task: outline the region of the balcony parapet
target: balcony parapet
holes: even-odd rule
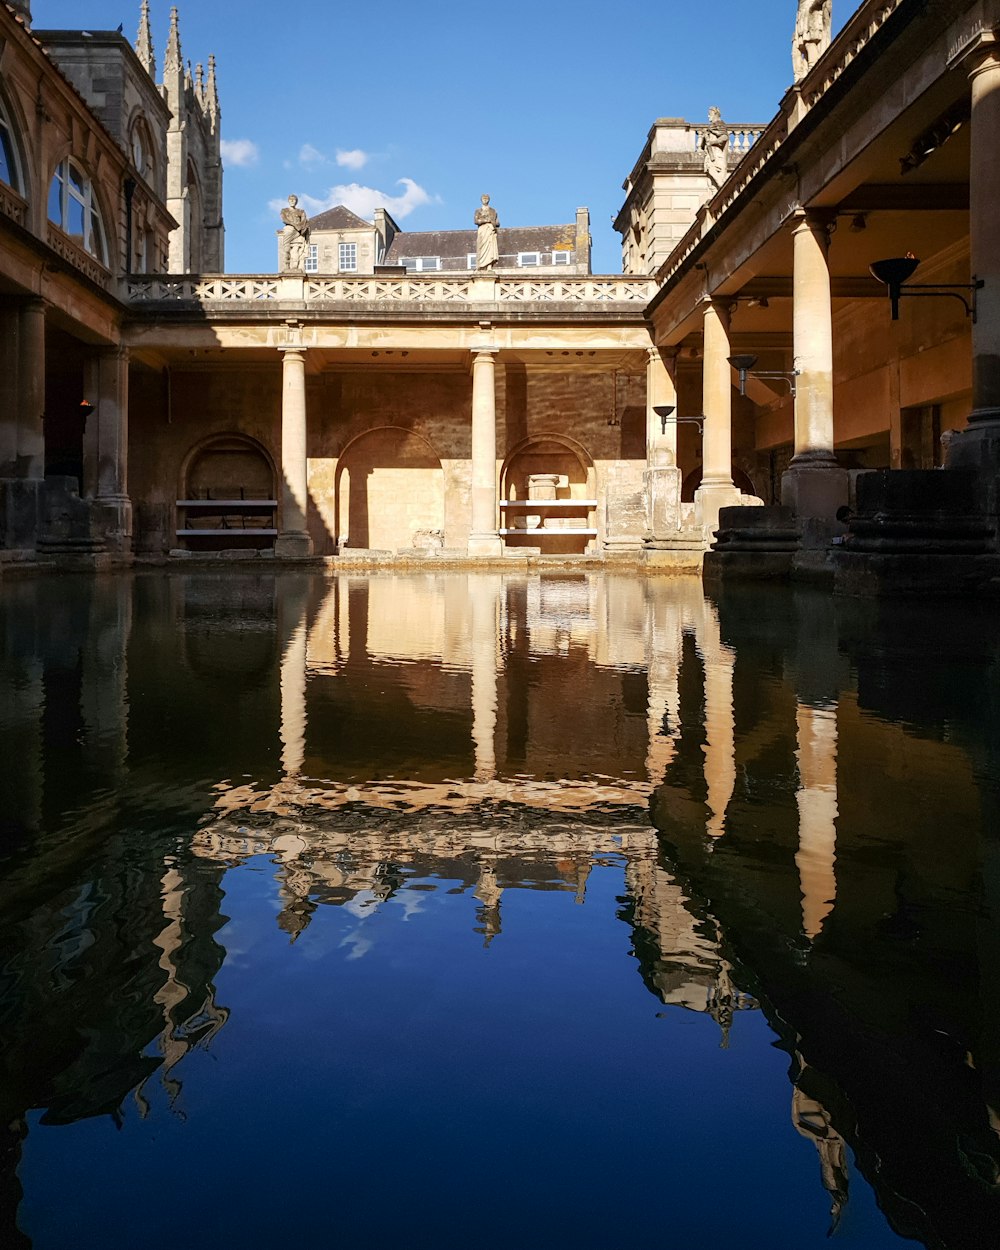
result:
[[[771,162],[795,128],[812,109],[816,107],[860,53],[900,7],[913,0],[865,0],[805,78],[785,95],[780,112],[756,138],[716,195],[706,202],[689,231],[678,243],[656,275],[661,283],[668,283],[697,249],[703,237],[726,216],[766,165]]]
[[[431,275],[331,277],[300,275],[177,275],[131,276],[125,285],[125,301],[133,308],[256,312],[263,306],[290,306],[309,310],[343,306],[357,312],[363,307],[385,313],[411,310],[414,306],[437,311],[531,308],[541,305],[554,312],[560,307],[626,310],[641,314],[657,289],[655,279],[628,275],[517,278],[472,274],[467,277],[443,277]]]

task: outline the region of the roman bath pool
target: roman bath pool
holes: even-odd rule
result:
[[[229,572],[6,580],[0,594],[0,1244],[48,1250],[309,1246],[444,1250],[810,1248],[986,1248],[1000,1244],[1000,668],[996,607],[873,604],[760,587],[706,598],[699,582],[584,573],[336,576]]]

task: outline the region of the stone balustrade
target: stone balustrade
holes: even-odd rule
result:
[[[665,283],[680,270],[699,245],[706,231],[721,221],[768,162],[772,159],[807,112],[818,103],[885,23],[906,0],[866,0],[847,23],[803,81],[785,97],[781,110],[765,129],[746,128],[754,135],[738,165],[715,196],[706,203],[686,235],[681,239],[657,274],[658,281]],[[742,128],[729,126],[732,146],[734,132]],[[698,141],[706,126],[697,127]]]
[[[308,307],[336,304],[376,306],[385,312],[393,306],[409,307],[415,304],[442,306],[573,306],[617,307],[629,306],[636,311],[643,310],[658,289],[653,278],[624,275],[515,278],[503,276],[471,274],[466,277],[443,277],[431,275],[326,277],[298,274],[274,276],[250,275],[179,275],[131,276],[125,285],[125,298],[132,307],[184,306],[193,308],[240,305],[248,309],[264,304],[292,304]]]
[[[742,159],[764,132],[765,127],[759,124],[733,123],[723,122],[729,133],[729,147],[730,155]],[[708,123],[698,123],[685,126],[691,141],[691,149],[696,152],[701,152],[702,137],[709,128]]]

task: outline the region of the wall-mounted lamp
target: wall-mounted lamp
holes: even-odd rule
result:
[[[653,406],[653,411],[660,417],[661,425],[661,434],[665,435],[667,424],[677,425],[682,424],[697,424],[699,432],[703,433],[703,428],[706,417],[702,414],[681,417],[672,415],[676,410],[674,406],[669,405]]]
[[[985,286],[984,280],[973,277],[971,284],[915,284],[907,282],[921,262],[911,254],[903,257],[890,258],[874,262],[870,266],[871,275],[887,287],[891,305],[891,320],[896,321],[899,316],[899,300],[904,296],[950,296],[960,300],[975,325],[977,320],[977,292]],[[963,291],[971,292],[971,299],[959,293]]]
[[[81,417],[82,421],[85,427],[87,419],[95,410],[95,405],[85,399],[80,402],[77,410]]]
[[[739,377],[739,394],[744,397],[746,393],[746,382],[748,377],[763,379],[779,379],[785,381],[788,386],[792,399],[797,395],[797,389],[794,380],[801,372],[798,368],[790,371],[755,371],[754,367],[757,362],[757,356],[752,354],[739,354],[727,358],[730,365],[737,370]]]
[[[661,436],[665,434],[668,421],[676,409],[674,405],[653,406],[653,411],[660,418],[661,424]]]

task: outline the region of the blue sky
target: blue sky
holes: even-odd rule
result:
[[[590,207],[596,272],[620,272],[620,244],[610,222],[623,202],[622,187],[657,116],[703,120],[710,105],[719,105],[727,122],[769,121],[791,79],[790,45],[797,0],[661,0],[654,6],[616,6],[584,0],[564,6],[517,0],[491,5],[442,0],[429,4],[385,0],[379,5],[308,0],[290,6],[255,0],[178,0],[183,56],[194,64],[217,55],[225,148],[226,269],[231,272],[272,272],[276,265],[276,203],[295,191],[310,212],[344,201],[364,216],[382,202],[405,230],[468,228],[482,192],[490,193],[503,226],[572,222],[578,204]],[[120,21],[134,42],[139,16],[139,0],[33,0],[34,27],[115,29]],[[169,22],[170,0],[150,0],[155,52],[161,69]],[[855,0],[834,0],[835,30],[856,10]]]

